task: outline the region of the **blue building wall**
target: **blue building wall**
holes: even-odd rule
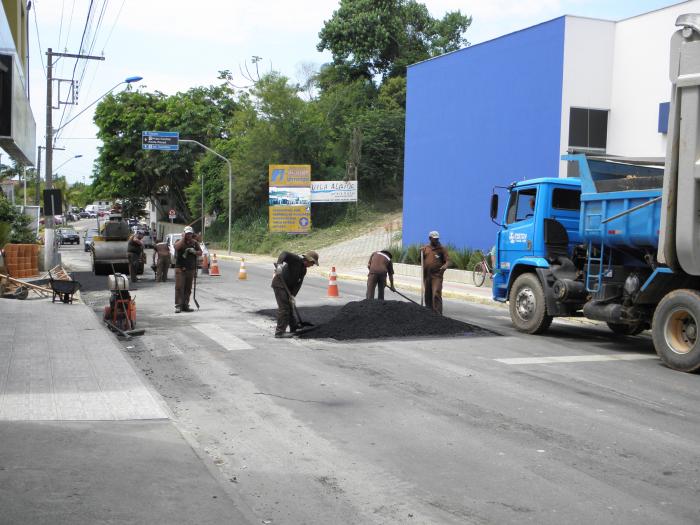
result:
[[[427,242],[428,232],[435,229],[440,232],[443,244],[453,244],[460,247],[489,248],[495,243],[496,227],[489,218],[491,187],[527,178],[558,176],[565,30],[565,17],[548,22],[412,66],[408,69],[403,216],[403,243]],[[500,206],[502,212],[505,202],[502,194]]]

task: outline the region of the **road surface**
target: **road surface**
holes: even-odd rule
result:
[[[150,268],[135,292],[139,325],[147,334],[123,343],[124,349],[171,408],[177,427],[205,452],[232,496],[250,506],[263,523],[292,524],[438,523],[637,524],[700,523],[698,496],[700,485],[700,411],[699,376],[670,371],[657,359],[649,336],[615,337],[602,325],[556,321],[547,336],[526,336],[513,331],[505,308],[446,300],[444,314],[492,330],[495,335],[360,341],[273,339],[273,320],[255,312],[275,307],[270,281],[272,267],[248,264],[248,281],[237,281],[238,263],[220,261],[222,277],[200,276],[197,285],[198,312],[174,314],[174,282],[154,283]],[[298,297],[299,306],[321,306],[327,311],[363,296],[364,282],[340,282],[341,299],[326,299],[327,280],[309,276]],[[106,278],[77,274],[87,287],[82,296],[100,314],[107,301]],[[78,261],[87,254],[66,246],[67,259]]]

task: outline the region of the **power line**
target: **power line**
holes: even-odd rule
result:
[[[87,15],[86,20],[78,50],[78,54],[82,53],[86,34],[93,14],[93,10],[94,0],[90,0],[90,2]],[[74,83],[76,74],[77,67],[80,60],[81,59],[77,58],[76,59],[71,77],[71,83]],[[57,129],[60,129],[66,115],[67,109],[67,105],[64,105],[60,120]],[[54,143],[55,143],[58,133],[54,137]]]
[[[102,52],[104,55],[104,51],[108,44],[111,38],[114,29],[119,19],[126,0],[122,0],[122,2],[116,17],[109,32],[108,36],[105,42],[102,47]]]
[[[65,10],[65,0],[62,0],[61,13],[58,41],[60,47],[60,43],[62,34],[63,22]]]
[[[34,18],[36,34],[38,44],[39,48],[38,49],[38,53],[40,57],[42,66],[42,69],[45,79],[47,74],[46,71],[46,67],[43,56],[42,52],[42,48],[40,40],[39,30],[38,26],[36,8],[36,3],[34,3],[32,10],[34,14]]]

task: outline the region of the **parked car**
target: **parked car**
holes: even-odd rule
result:
[[[98,228],[91,228],[85,231],[84,238],[84,251],[89,252],[93,241],[93,237],[99,234]]]
[[[149,231],[140,231],[143,235],[142,241],[144,245],[144,248],[147,248],[152,249],[154,246],[154,242],[152,236],[151,236]]]
[[[97,213],[93,211],[87,212],[88,214],[88,218],[97,218]]]
[[[90,213],[86,211],[83,211],[78,214],[80,218],[90,218]]]
[[[55,215],[54,218],[54,225],[59,225],[64,224],[64,220],[62,215]]]
[[[78,234],[75,230],[63,228],[58,230],[57,229],[58,241],[61,245],[68,244],[80,244],[80,238]]]
[[[171,267],[175,267],[175,244],[182,236],[181,232],[176,234],[168,234],[165,239],[165,241],[169,249],[171,257]],[[203,243],[199,243],[202,253],[202,257],[198,257],[197,263],[197,267],[201,269],[203,256],[207,256],[209,260],[209,252],[207,246]]]

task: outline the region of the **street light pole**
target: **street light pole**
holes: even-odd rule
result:
[[[231,253],[231,235],[232,213],[232,167],[230,161],[212,149],[195,140],[185,139],[180,139],[179,143],[191,143],[196,144],[217,156],[226,162],[228,167],[229,188],[228,197],[228,242],[227,249],[229,256]]]

